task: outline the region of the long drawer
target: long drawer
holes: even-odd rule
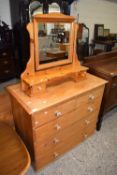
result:
[[[81,111],[79,111],[79,114],[84,113],[84,106],[88,105],[88,110],[89,112],[93,110],[91,106],[91,105],[95,106],[96,104],[96,108],[100,108],[99,107],[101,101],[103,90],[103,88],[102,87],[94,90],[86,93],[86,94],[79,97],[77,97],[73,99],[66,102],[60,103],[62,104],[57,105],[54,107],[49,108],[37,113],[33,116],[33,128],[36,128],[42,125],[51,121],[59,118],[63,116],[63,115],[68,113],[79,107],[80,109],[81,107]]]
[[[72,148],[76,145],[78,144],[94,133],[96,125],[96,121],[92,121],[89,125],[90,126],[85,127],[84,124],[85,126],[84,120],[82,120],[75,123],[69,127],[65,129],[56,135],[56,138],[50,139],[46,141],[47,142],[42,145],[38,144],[35,144],[35,151],[36,167],[37,169],[40,168],[54,160],[58,157],[62,155],[64,153]]]

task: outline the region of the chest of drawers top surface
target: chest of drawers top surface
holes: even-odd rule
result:
[[[40,96],[34,97],[28,97],[25,93],[21,91],[20,84],[18,84],[7,87],[7,89],[12,96],[17,100],[26,111],[30,114],[37,113],[35,112],[41,111],[46,108],[56,105],[62,102],[64,102],[78,96],[78,97],[85,93],[86,93],[98,87],[103,86],[106,82],[106,81],[102,79],[97,77],[90,74],[87,74],[87,75],[86,79],[82,80],[79,80],[79,82],[71,82],[73,81],[63,83],[59,85],[52,87],[48,88],[46,92],[41,94],[38,95]]]

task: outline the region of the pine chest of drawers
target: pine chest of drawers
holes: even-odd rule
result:
[[[1,48],[0,51],[0,82],[2,82],[11,79],[9,78],[13,78],[15,75],[15,66],[14,62],[13,53],[12,45],[8,44],[10,45],[8,45],[4,48]]]
[[[11,97],[12,107],[13,114],[17,131],[21,136],[27,146],[28,147],[36,168],[39,169],[51,162],[84,140],[94,133],[96,126],[97,118],[100,107],[101,102],[106,81],[89,74],[87,74],[86,80],[80,80],[77,83],[73,82],[66,82],[61,84],[54,87],[50,87],[47,91],[38,97],[29,97],[24,94],[20,89],[19,84],[8,87],[9,92]]]

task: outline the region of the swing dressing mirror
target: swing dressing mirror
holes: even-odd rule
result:
[[[60,17],[59,22],[56,18],[56,16],[52,16],[50,20],[43,18],[44,19],[39,18],[39,19],[34,18],[34,26],[35,46],[35,67],[36,71],[43,69],[57,66],[62,65],[68,64],[72,63],[72,56],[73,36],[73,23],[74,19],[72,18],[68,18],[67,21],[63,18],[62,19],[60,14]]]
[[[22,73],[21,78],[21,87],[24,92],[29,96],[36,96],[41,95],[41,92],[45,92],[52,86],[63,83],[66,81],[74,81],[76,82],[80,80],[78,79],[85,78],[86,76],[86,72],[87,68],[81,66],[76,53],[76,42],[77,38],[78,24],[74,22],[74,17],[65,15],[58,13],[52,13],[48,14],[39,14],[34,16],[32,22],[28,24],[27,28],[29,32],[30,38],[30,58],[27,64],[25,71]]]

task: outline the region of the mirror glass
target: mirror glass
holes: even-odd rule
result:
[[[69,55],[70,38],[70,34],[71,24],[69,23],[39,23],[38,26],[38,39],[39,57],[39,64],[52,63],[50,62],[60,61],[68,59]]]

